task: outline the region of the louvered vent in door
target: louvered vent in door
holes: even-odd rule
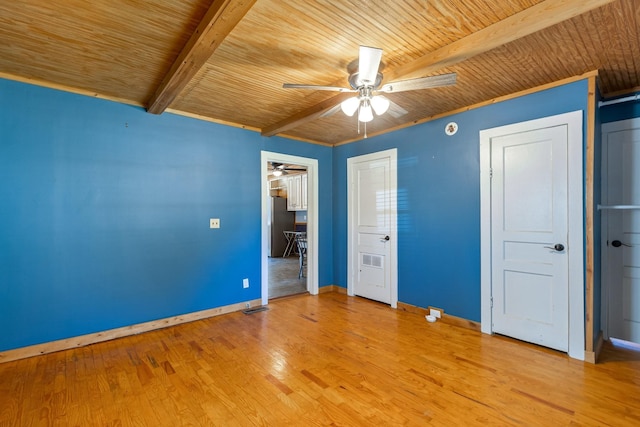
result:
[[[382,260],[382,256],[378,255],[368,254],[362,254],[362,265],[367,266],[379,268],[382,268],[383,264]]]

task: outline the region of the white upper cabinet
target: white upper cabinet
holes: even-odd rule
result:
[[[290,211],[296,211],[307,210],[307,174],[299,174],[287,178],[287,209]]]

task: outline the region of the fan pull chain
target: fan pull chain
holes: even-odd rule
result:
[[[364,123],[364,137],[366,140],[367,136],[367,124],[366,122],[362,122]],[[358,119],[358,134],[360,134],[361,133],[360,128],[360,123],[361,123]]]
[[[360,126],[360,120],[359,120],[361,104],[358,107],[358,114],[356,115],[356,119],[358,124],[357,133],[359,134],[361,133]],[[366,122],[362,122],[364,123],[364,137],[366,140],[367,136],[367,124]]]
[[[362,122],[364,123],[364,138],[366,139],[368,137],[367,134],[367,124],[366,122]],[[358,120],[357,119],[358,126],[357,133],[360,134],[361,134],[360,123],[362,123]]]

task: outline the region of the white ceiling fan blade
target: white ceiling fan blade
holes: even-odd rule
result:
[[[390,100],[389,101],[390,105],[387,111],[388,114],[395,118],[399,118],[404,115],[405,115],[409,112],[394,102]]]
[[[364,46],[360,46],[359,53],[358,80],[358,86],[363,85],[373,86],[375,84],[382,54],[382,49]]]
[[[324,90],[327,91],[350,92],[357,92],[351,89],[340,87],[320,85],[295,84],[286,83],[283,84],[283,88],[298,89]]]
[[[432,88],[452,85],[456,83],[457,76],[456,73],[450,73],[448,74],[412,79],[396,81],[383,85],[379,90],[379,92],[387,92],[387,93]]]

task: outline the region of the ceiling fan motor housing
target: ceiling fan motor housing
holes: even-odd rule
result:
[[[367,86],[374,90],[378,88],[382,82],[383,74],[379,72],[377,73],[375,81],[373,85],[362,85],[359,81],[359,72],[355,72],[349,75],[348,81],[351,87],[356,90],[360,90],[363,86]]]

